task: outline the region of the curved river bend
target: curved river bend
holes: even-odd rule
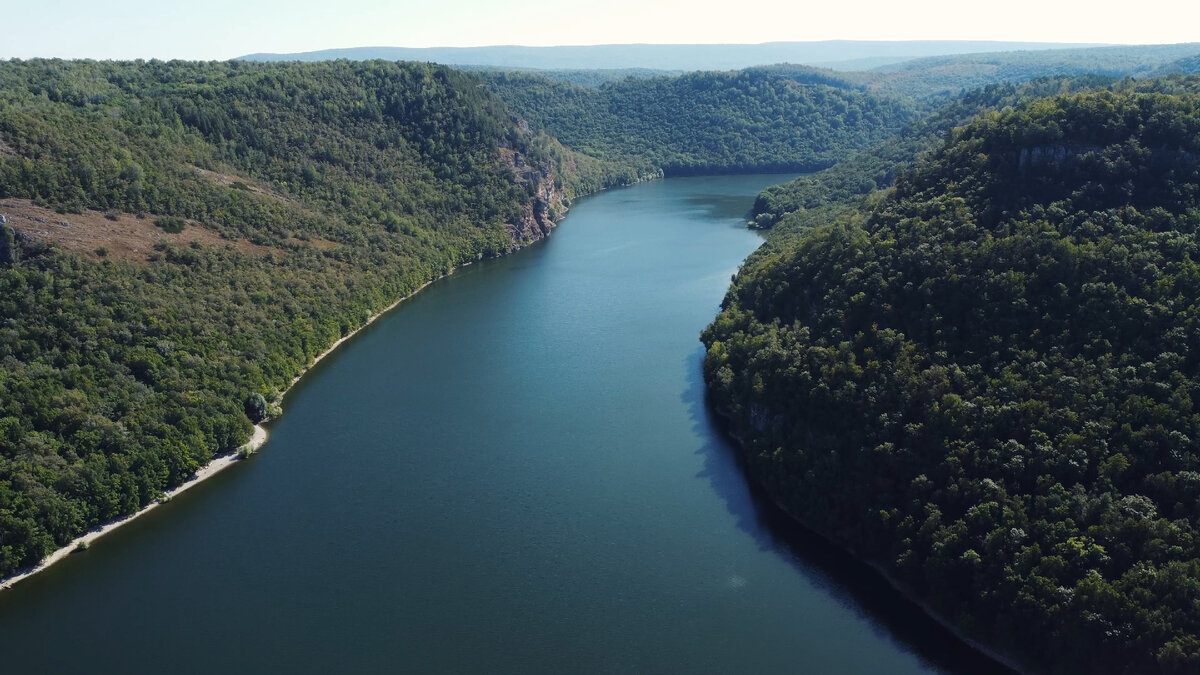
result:
[[[287,397],[285,412],[263,452],[0,596],[0,656],[6,672],[506,672],[841,673],[986,672],[997,667],[963,647],[861,568],[781,518],[750,491],[733,453],[704,406],[698,333],[713,318],[735,267],[762,241],[743,224],[755,193],[784,176],[670,179],[582,199],[552,238],[512,257],[473,266],[433,286],[381,319],[313,370]]]

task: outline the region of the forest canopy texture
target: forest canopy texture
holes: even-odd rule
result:
[[[192,475],[213,457],[241,445],[281,392],[321,352],[387,305],[464,263],[501,254],[544,235],[571,197],[625,181],[595,160],[572,153],[544,135],[534,134],[474,77],[436,66],[374,62],[309,64],[0,62],[0,214],[7,214],[0,236],[0,577],[30,566],[86,530],[137,510]],[[152,245],[111,240],[93,250],[71,245],[72,237],[86,235],[110,220],[151,238]]]
[[[705,333],[705,380],[744,448],[750,472],[789,514],[878,566],[964,632],[1017,656],[1034,669],[1055,672],[1200,672],[1200,80],[1175,76],[1141,82],[1084,76],[999,85],[1032,72],[1064,75],[1035,54],[978,81],[991,87],[954,96],[945,92],[979,79],[979,68],[897,70],[884,81],[792,66],[606,80],[591,88],[530,73],[464,73],[433,65],[383,62],[245,63],[8,61],[0,63],[0,256],[0,578],[28,568],[90,528],[137,511],[247,439],[255,422],[279,413],[280,393],[323,351],[379,311],[463,264],[503,254],[545,236],[576,196],[664,175],[831,168],[763,193],[753,223],[773,231],[736,277],[719,316]],[[124,234],[86,245],[109,221]]]
[[[743,170],[779,165],[825,165],[890,133],[908,114],[903,107],[863,93],[751,75],[719,74],[632,81],[605,89],[602,109],[577,88],[558,89],[543,79],[490,79],[429,64],[341,61],[310,64],[13,61],[0,63],[0,216],[0,315],[0,578],[35,564],[47,553],[102,523],[134,512],[195,473],[197,468],[244,443],[254,422],[277,411],[279,395],[316,355],[379,311],[457,266],[505,253],[545,235],[576,196],[661,175],[665,166]],[[109,222],[126,234],[83,245]],[[589,155],[563,146],[546,131],[566,133]],[[550,124],[582,115],[570,128]]]
[[[672,176],[721,173],[807,171],[828,167],[854,150],[875,144],[890,135],[912,118],[913,108],[896,100],[869,93],[823,71],[799,67],[759,68],[728,72],[697,72],[676,76],[632,77],[587,87],[529,73],[482,73],[491,87],[531,123],[576,150],[602,159]]]
[[[1195,672],[1200,666],[1200,270],[1200,99],[1193,95],[1101,91],[1039,99],[999,112],[986,112],[950,132],[932,153],[900,173],[893,190],[877,194],[805,234],[782,236],[744,266],[707,332],[705,374],[716,402],[743,443],[750,470],[785,511],[879,566],[967,633],[1016,655],[1036,669],[1057,672]]]

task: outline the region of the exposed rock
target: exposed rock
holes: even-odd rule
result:
[[[507,225],[510,238],[510,251],[547,236],[567,211],[567,201],[561,187],[557,184],[556,177],[549,167],[538,167],[530,165],[520,153],[505,149],[502,153],[505,160],[520,182],[533,185],[533,195],[524,208],[524,213],[519,221]]]

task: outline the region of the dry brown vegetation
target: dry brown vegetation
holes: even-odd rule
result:
[[[155,245],[161,243],[180,245],[196,242],[201,245],[219,248],[231,247],[246,255],[265,254],[273,249],[256,245],[244,239],[230,240],[222,238],[214,231],[202,225],[191,222],[178,234],[169,234],[154,223],[156,216],[148,215],[141,217],[126,213],[103,213],[89,209],[80,214],[61,214],[24,199],[5,199],[0,202],[0,215],[4,215],[12,228],[32,240],[57,244],[66,250],[81,253],[93,258],[105,257],[135,261],[146,261],[155,251]]]
[[[232,174],[216,172],[198,167],[192,167],[196,173],[218,185],[238,187],[255,194],[272,198],[285,203],[291,203],[290,199],[283,195],[262,185],[256,181]]]

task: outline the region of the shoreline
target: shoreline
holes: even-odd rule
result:
[[[474,260],[454,267],[450,271],[424,283],[407,295],[401,297],[383,309],[373,314],[360,326],[337,340],[329,347],[314,358],[299,374],[295,376],[284,391],[280,393],[281,399],[315,366],[344,343],[369,326],[381,317],[434,283],[450,276],[459,270],[474,264]]]
[[[232,452],[216,457],[196,471],[195,475],[134,513],[116,520],[105,523],[98,528],[85,533],[48,555],[35,567],[0,580],[0,593],[62,561],[74,553],[85,551],[95,541],[170,501],[176,496],[218,474],[259,450],[269,440],[269,433],[261,424],[255,424],[250,440]],[[473,265],[472,261],[452,268],[448,272],[426,282],[408,294],[399,298],[383,309],[371,315],[363,324],[339,339],[318,355],[294,377],[287,387],[280,395],[282,399],[318,363],[359,332],[369,326],[382,316],[416,295],[432,284],[449,276],[461,269]]]
[[[270,436],[265,428],[256,424],[250,440],[233,452],[215,458],[198,470],[192,478],[164,493],[163,497],[157,499],[136,512],[117,520],[108,522],[99,528],[83,534],[44,558],[36,567],[0,581],[0,591],[7,590],[22,581],[49,568],[77,551],[84,551],[95,541],[159,507],[167,503],[180,494],[223,471],[243,459],[243,453],[252,454],[264,445]]]
[[[983,655],[1018,674],[1026,675],[1032,672],[1014,656],[1003,652],[974,638],[935,609],[879,562],[869,559],[842,545],[822,532],[810,526],[784,506],[758,478],[751,473],[747,460],[744,440],[731,430],[731,417],[717,406],[713,404],[710,409],[719,417],[721,431],[736,447],[739,462],[745,475],[773,506],[791,522],[819,537],[823,541],[874,571],[896,592],[932,620],[944,628],[963,643]]]
[[[851,553],[854,558],[861,561],[879,574],[894,589],[903,597],[913,604],[934,621],[943,627],[965,644],[1000,664],[1021,675],[1032,673],[1013,656],[1011,656],[983,643],[967,634],[964,630],[943,616],[912,591],[908,585],[898,580],[884,567],[880,564]]]

